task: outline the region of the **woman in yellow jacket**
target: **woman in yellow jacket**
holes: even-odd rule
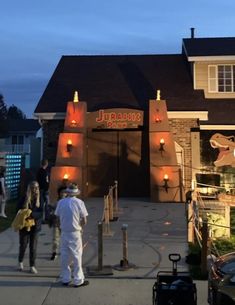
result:
[[[18,258],[19,266],[19,271],[23,271],[24,267],[23,262],[24,257],[27,246],[29,243],[29,256],[30,272],[36,275],[37,271],[35,266],[36,254],[37,250],[38,234],[41,229],[42,218],[43,214],[43,209],[40,202],[40,196],[39,185],[37,181],[33,181],[27,186],[26,196],[20,201],[18,205],[18,209],[30,209],[32,212],[29,217],[29,218],[34,220],[35,224],[29,229],[25,227],[19,230],[19,254]]]

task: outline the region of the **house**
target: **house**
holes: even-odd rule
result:
[[[14,198],[18,196],[19,188],[23,178],[23,174],[27,170],[34,170],[40,166],[41,146],[40,139],[36,137],[38,132],[41,127],[39,123],[33,119],[19,119],[15,120],[9,119],[5,121],[4,127],[5,133],[1,135],[0,150],[0,156],[1,162],[6,168],[6,183],[9,194],[9,198]]]
[[[102,110],[116,113],[122,111],[142,111],[144,115],[143,125],[138,127],[140,132],[137,137],[137,130],[120,130],[116,127],[111,131],[106,129],[88,128],[87,137],[87,156],[86,160],[87,178],[85,186],[99,184],[99,191],[88,191],[88,195],[102,195],[103,190],[100,186],[99,177],[104,175],[110,180],[119,178],[123,190],[122,194],[128,196],[149,196],[149,155],[148,136],[144,134],[148,128],[148,118],[149,100],[156,100],[156,91],[161,90],[161,99],[166,101],[169,124],[174,138],[178,162],[182,169],[182,181],[185,191],[191,188],[191,184],[197,173],[212,171],[221,173],[222,183],[232,185],[232,170],[226,166],[218,168],[214,165],[217,155],[217,150],[210,145],[210,138],[217,133],[229,138],[235,133],[235,38],[195,38],[193,31],[190,38],[182,39],[182,54],[126,55],[62,56],[35,110],[35,116],[42,123],[43,137],[43,155],[47,157],[51,163],[55,163],[59,135],[63,130],[67,102],[73,100],[74,91],[79,90],[79,100],[87,102],[87,112],[88,120],[92,117],[92,113],[97,113]],[[122,152],[123,142],[128,153],[128,158],[143,168],[141,172],[133,170],[132,177],[138,174],[138,184],[133,186],[128,177],[133,168],[123,171],[123,161]]]

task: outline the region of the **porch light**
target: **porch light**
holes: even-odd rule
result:
[[[163,138],[160,139],[160,144],[159,151],[163,152],[164,151],[166,150],[164,148],[165,142]]]
[[[66,183],[68,182],[68,178],[69,178],[68,174],[64,174],[63,178],[63,182]]]
[[[162,120],[158,117],[156,117],[155,120],[156,123],[160,123],[161,121]]]
[[[165,174],[163,179],[164,183],[163,187],[164,187],[166,192],[168,192],[169,185],[168,184],[169,178],[167,174]]]
[[[67,152],[71,153],[72,151],[73,145],[72,144],[72,140],[70,139],[68,139],[67,144]]]

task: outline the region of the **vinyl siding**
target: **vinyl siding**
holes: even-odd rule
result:
[[[195,79],[195,89],[200,89],[204,90],[205,96],[205,98],[212,99],[216,99],[216,98],[220,99],[229,98],[235,98],[235,92],[231,93],[221,93],[223,92],[217,93],[209,93],[208,90],[208,66],[211,65],[216,65],[220,64],[224,65],[229,64],[235,65],[235,61],[228,61],[230,62],[225,61],[219,62],[212,61],[210,62],[199,62],[195,63],[194,71]]]

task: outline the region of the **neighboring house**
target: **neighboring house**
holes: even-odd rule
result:
[[[25,179],[24,175],[25,171],[29,170],[33,170],[37,169],[40,165],[41,147],[41,143],[40,139],[36,137],[37,133],[41,127],[39,123],[33,119],[24,119],[12,120],[10,119],[5,122],[5,129],[6,131],[4,135],[2,134],[0,145],[0,153],[3,163],[6,167],[6,182],[9,195],[12,199],[18,195],[19,187],[23,179]]]
[[[48,157],[53,164],[55,160],[59,133],[63,132],[63,127],[67,102],[72,100],[74,91],[78,90],[80,100],[87,102],[87,115],[102,109],[133,109],[142,110],[145,114],[143,134],[148,125],[147,115],[149,100],[156,99],[156,90],[161,90],[161,99],[166,100],[169,121],[174,138],[179,161],[183,170],[183,183],[186,190],[190,189],[192,180],[198,172],[209,171],[222,172],[222,184],[233,183],[232,170],[225,167],[221,169],[216,168],[213,163],[216,159],[216,150],[210,146],[209,139],[216,132],[229,136],[234,135],[235,131],[235,38],[195,38],[192,32],[192,38],[182,40],[182,54],[158,55],[127,55],[63,56],[55,70],[35,110],[35,116],[42,122],[43,142],[43,155]],[[106,168],[109,164],[103,155],[119,146],[115,144],[107,146],[106,140],[108,132],[104,138],[93,130],[88,133],[88,146],[87,169],[91,158],[91,151],[89,155],[89,144],[92,148],[90,138],[95,137],[97,142],[105,143],[99,152],[100,163]],[[123,132],[117,132],[119,138],[126,142],[130,154],[132,145],[129,135],[125,137]],[[95,178],[99,168],[93,165],[92,171],[87,173],[87,186],[95,171]],[[140,156],[139,163],[147,158],[141,149],[135,154]],[[112,162],[120,163],[120,156],[116,155]],[[139,178],[141,182],[148,179],[147,174]],[[148,196],[148,190],[144,189],[142,193]],[[122,179],[121,174],[118,179]]]

